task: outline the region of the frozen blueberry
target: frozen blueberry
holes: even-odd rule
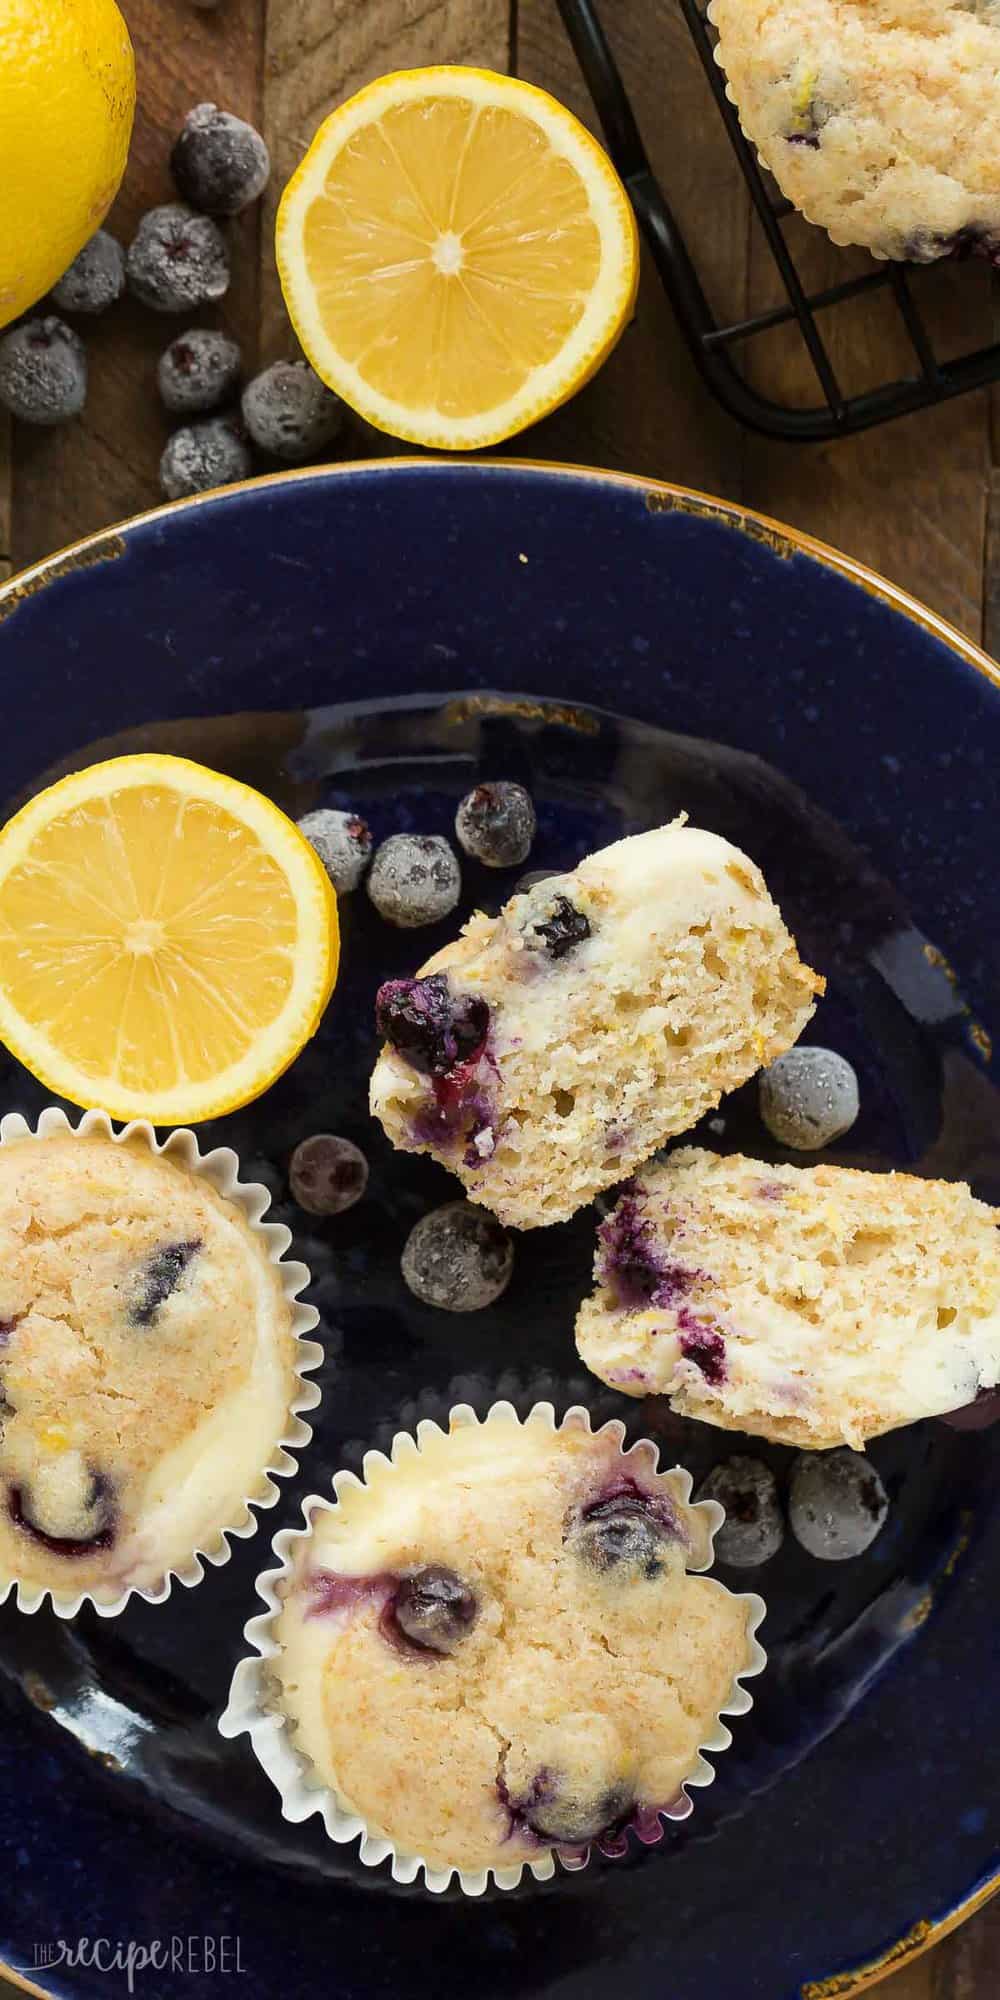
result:
[[[52,302],[59,310],[91,315],[101,314],[120,298],[125,288],[125,254],[119,240],[101,228],[85,245],[51,291]]]
[[[481,783],[460,802],[455,821],[456,834],[460,845],[466,853],[491,868],[506,868],[522,864],[529,854],[537,828],[534,805],[528,792],[521,785],[508,781]]]
[[[425,836],[407,833],[390,836],[377,850],[367,881],[368,895],[381,916],[398,927],[413,928],[440,921],[456,907],[461,891],[461,875],[457,858],[446,840],[440,836]]]
[[[343,421],[343,405],[305,361],[279,361],[254,378],[243,391],[242,412],[250,436],[261,451],[288,463],[299,463],[317,455],[337,437]]]
[[[0,404],[22,421],[47,426],[58,424],[79,414],[85,405],[87,386],[87,362],[83,344],[76,332],[55,317],[26,320],[0,337]]]
[[[859,1113],[858,1079],[850,1063],[834,1051],[816,1046],[801,1046],[790,1049],[759,1075],[758,1088],[760,1115],[769,1132],[781,1145],[801,1151],[815,1151],[843,1135],[854,1125]]]
[[[788,1500],[789,1523],[796,1538],[809,1553],[823,1560],[840,1561],[861,1555],[873,1543],[886,1518],[890,1503],[879,1475],[865,1456],[843,1448],[828,1452],[800,1454],[793,1468]]]
[[[178,1286],[190,1263],[201,1247],[200,1238],[165,1245],[147,1260],[140,1273],[135,1295],[129,1308],[128,1316],[130,1324],[135,1327],[147,1327],[153,1324],[158,1309]]]
[[[289,1167],[289,1182],[292,1196],[301,1208],[312,1215],[333,1215],[349,1209],[364,1195],[370,1171],[365,1156],[351,1141],[333,1134],[316,1134],[301,1142],[292,1154]]]
[[[171,413],[196,414],[216,409],[234,392],[242,370],[239,344],[218,330],[194,329],[175,339],[161,356],[158,367],[158,386],[163,403]]]
[[[714,1467],[700,1488],[697,1499],[714,1499],[724,1508],[726,1517],[715,1536],[714,1549],[717,1560],[735,1567],[755,1567],[771,1559],[780,1548],[784,1539],[784,1526],[775,1476],[764,1462],[748,1456],[737,1455]]]
[[[357,887],[371,857],[373,841],[367,822],[356,814],[334,809],[320,809],[304,815],[298,822],[299,829],[313,846],[338,894],[348,893]]]
[[[550,957],[559,960],[578,944],[591,936],[591,927],[588,918],[575,907],[567,897],[560,895],[555,898],[550,915],[547,920],[532,925],[532,932],[539,940]]]
[[[385,981],[376,998],[376,1029],[413,1067],[426,1074],[445,1076],[459,1064],[471,1062],[481,1052],[488,1034],[490,1017],[487,1003],[478,996],[453,991],[445,974],[439,973],[420,978]]]
[[[171,154],[171,170],[181,196],[195,208],[211,215],[233,216],[261,196],[270,176],[270,156],[263,138],[248,122],[209,103],[200,104],[189,113]]]
[[[233,416],[207,418],[201,422],[181,428],[169,439],[160,460],[160,483],[167,499],[178,499],[247,478],[252,468],[251,457],[240,425]]]
[[[488,1212],[462,1200],[442,1205],[419,1220],[410,1233],[401,1257],[402,1276],[412,1293],[424,1303],[446,1311],[463,1312],[478,1311],[494,1303],[506,1289],[512,1275],[514,1252],[509,1234]]]
[[[154,208],[143,217],[127,254],[127,279],[130,290],[144,304],[162,313],[185,312],[222,298],[231,280],[227,243],[215,221],[175,202]]]
[[[676,1538],[676,1528],[662,1508],[655,1508],[648,1498],[637,1492],[624,1491],[596,1503],[573,1517],[565,1532],[565,1538],[576,1554],[601,1572],[612,1570],[639,1571],[649,1580],[660,1572],[664,1541]]]
[[[475,1591],[453,1571],[441,1565],[428,1565],[402,1579],[391,1608],[393,1623],[412,1646],[433,1653],[449,1655],[455,1651],[475,1622],[479,1607]]]

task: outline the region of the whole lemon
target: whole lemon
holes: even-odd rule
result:
[[[55,283],[99,226],[117,191],[125,168],[135,106],[135,70],[132,43],[115,0],[0,0],[0,328],[26,310]]]

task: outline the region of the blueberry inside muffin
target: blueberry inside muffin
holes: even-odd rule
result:
[[[367,1485],[345,1489],[335,1509],[314,1511],[311,1533],[297,1544],[276,1624],[273,1699],[314,1782],[327,1786],[395,1849],[446,1869],[506,1868],[556,1849],[577,1855],[593,1844],[612,1855],[624,1851],[630,1826],[648,1839],[660,1836],[659,1813],[687,1810],[683,1790],[740,1672],[752,1663],[752,1600],[733,1596],[712,1579],[689,1573],[710,1560],[710,1514],[688,1504],[685,1475],[657,1473],[650,1447],[622,1456],[615,1437],[531,1420],[522,1426],[496,1411],[485,1424],[424,1433],[420,1450],[373,1465]]]

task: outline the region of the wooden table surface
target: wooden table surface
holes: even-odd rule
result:
[[[633,470],[728,496],[804,528],[869,563],[916,594],[994,651],[1000,649],[1000,548],[995,400],[985,391],[849,441],[806,447],[767,442],[741,431],[712,401],[697,377],[653,271],[645,267],[635,322],[602,373],[573,403],[522,437],[514,448],[525,455]],[[294,350],[275,276],[271,235],[276,195],[327,111],[379,72],[431,62],[464,62],[512,70],[552,90],[592,123],[590,108],[552,0],[227,0],[205,13],[186,0],[120,0],[137,47],[139,106],[129,169],[111,224],[126,241],[143,210],[173,196],[166,159],[187,108],[208,98],[251,119],[266,133],[276,165],[272,188],[261,207],[232,225],[234,281],[222,311],[199,319],[228,325],[242,342],[248,368]],[[125,303],[87,331],[92,385],[83,418],[61,430],[0,432],[0,574],[158,501],[157,464],[168,431],[155,396],[155,358],[179,325]],[[748,199],[674,0],[613,0],[604,9],[651,154],[712,292],[733,316],[775,301],[774,282],[750,221]],[[890,2000],[996,2000],[1000,1990],[1000,1899],[935,1948],[896,1971]],[[992,338],[996,303],[991,274],[968,263],[933,273],[934,326],[951,351]],[[827,326],[836,363],[858,387],[906,364],[887,312],[859,300]],[[803,399],[813,392],[794,336],[788,334],[754,356],[755,380],[771,393]],[[793,242],[812,281],[822,285],[845,275],[845,254],[796,219]],[[392,452],[393,444],[356,425],[342,456]]]

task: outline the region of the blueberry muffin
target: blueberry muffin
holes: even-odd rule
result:
[[[996,259],[1000,254],[1000,106],[995,85],[1000,59],[1000,5],[997,0],[782,0],[712,0],[709,14],[719,33],[718,56],[744,129],[787,197],[838,244],[864,244],[879,258],[928,262],[958,249],[973,248]]]
[[[16,1579],[30,1595],[48,1589],[60,1600],[83,1592],[109,1603],[131,1588],[154,1592],[172,1568],[219,1547],[223,1530],[246,1520],[245,1498],[262,1498],[295,1392],[296,1342],[279,1269],[241,1212],[202,1178],[142,1145],[68,1134],[0,1146],[0,1594]]]
[[[733,1682],[763,1661],[752,1637],[762,1606],[688,1570],[709,1564],[716,1511],[686,1504],[691,1482],[683,1472],[659,1474],[650,1445],[622,1456],[619,1425],[596,1436],[572,1420],[558,1433],[536,1416],[520,1426],[509,1406],[499,1405],[484,1425],[422,1426],[420,1449],[366,1462],[367,1485],[343,1484],[336,1508],[314,1510],[311,1534],[296,1543],[275,1624],[273,1700],[310,1775],[402,1856],[419,1857],[433,1869],[507,1870],[556,1850],[578,1861],[592,1842],[609,1854],[624,1852],[629,1825],[648,1840],[660,1837],[659,1810],[681,1817],[690,1808],[681,1787],[708,1778],[698,1746],[725,1747],[718,1711],[750,1704]]]
[[[580,1355],[597,1376],[630,1395],[665,1394],[682,1415],[807,1448],[855,1445],[905,1424],[965,1406],[1000,1382],[1000,1213],[973,1198],[967,1186],[823,1165],[804,1170],[688,1148],[644,1172],[599,1231],[595,1291],[580,1309],[575,1330]]]
[[[433,1154],[461,1178],[470,1197],[510,1225],[527,1228],[561,1221],[644,1161],[669,1135],[685,1130],[732,1089],[793,1044],[810,1017],[821,982],[802,962],[756,865],[724,839],[678,822],[615,844],[512,898],[496,920],[480,914],[412,980],[393,980],[380,990],[376,1019],[386,1041],[372,1078],[371,1106],[397,1148]]]

